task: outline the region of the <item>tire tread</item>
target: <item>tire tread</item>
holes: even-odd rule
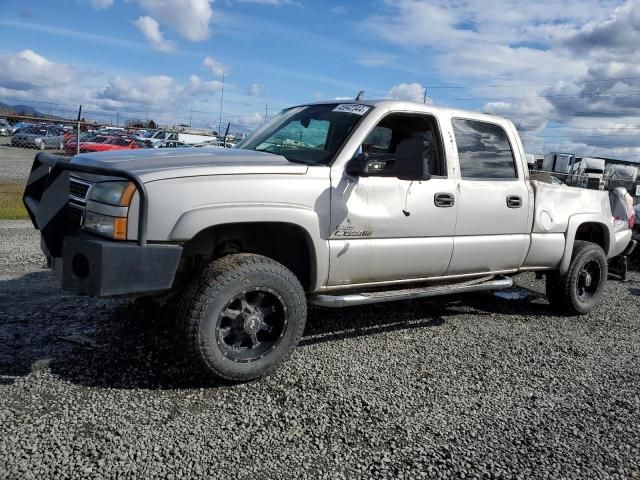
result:
[[[227,381],[238,381],[238,378],[227,375],[211,362],[204,348],[204,339],[201,334],[202,321],[210,299],[214,297],[229,283],[240,280],[248,274],[255,273],[268,273],[275,276],[284,277],[287,282],[295,287],[295,300],[303,310],[303,319],[294,323],[296,330],[293,335],[293,339],[288,348],[282,355],[278,363],[285,361],[292,354],[304,332],[306,317],[306,299],[304,291],[299,281],[290,270],[270,258],[259,255],[242,253],[225,256],[211,262],[202,272],[199,277],[191,281],[186,287],[178,307],[178,321],[181,332],[185,341],[188,354],[195,361],[217,377]],[[266,375],[266,371],[258,376]]]

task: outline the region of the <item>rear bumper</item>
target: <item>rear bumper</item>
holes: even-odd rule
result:
[[[75,236],[69,235],[64,237],[62,248],[62,257],[51,257],[51,264],[58,280],[63,289],[79,294],[95,296],[111,296],[157,292],[171,289],[181,256],[182,247],[177,245],[160,245],[148,244],[143,246],[133,243],[112,241],[95,237],[86,233]],[[43,242],[43,252],[48,256],[47,247]]]

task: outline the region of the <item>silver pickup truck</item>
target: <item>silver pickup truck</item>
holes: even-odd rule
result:
[[[607,278],[609,259],[624,254],[632,243],[628,217],[612,215],[613,198],[607,193],[530,180],[521,139],[510,121],[495,116],[398,101],[321,102],[286,109],[233,149],[172,149],[82,154],[69,161],[45,153],[37,154],[23,200],[42,237],[42,248],[64,289],[97,296],[152,296],[164,302],[177,302],[177,314],[188,349],[213,375],[237,382],[261,377],[285,359],[296,346],[304,330],[308,302],[328,308],[510,287],[515,274],[528,271],[545,271],[548,300],[567,314],[586,314],[600,301]]]

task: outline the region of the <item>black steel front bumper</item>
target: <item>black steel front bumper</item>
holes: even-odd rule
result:
[[[23,201],[35,228],[41,231],[41,246],[63,288],[76,293],[97,296],[107,296],[148,293],[166,290],[172,287],[183,249],[180,245],[147,244],[147,197],[144,185],[138,177],[128,172],[107,168],[72,164],[63,158],[41,152],[35,158],[23,197]],[[65,209],[69,198],[69,172],[86,173],[126,179],[135,184],[139,194],[138,240],[134,242],[112,241],[82,232],[69,226]]]

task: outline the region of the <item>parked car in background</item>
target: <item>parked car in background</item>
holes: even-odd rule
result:
[[[94,142],[89,142],[81,145],[80,150],[81,153],[106,151],[127,150],[147,148],[147,145],[143,142],[139,140],[119,137],[113,137],[102,143]]]
[[[211,147],[222,148],[222,143],[218,140],[209,140],[211,141],[206,141],[193,145],[195,147]]]
[[[41,126],[29,126],[12,135],[11,140],[11,145],[21,147],[37,148],[41,150],[48,148],[63,150],[64,146],[63,135],[63,130],[57,126],[51,126],[43,125]]]
[[[7,120],[2,118],[0,118],[0,136],[10,136],[11,134],[11,126]]]
[[[152,144],[149,142],[147,142],[150,148],[177,148],[192,147],[192,145],[189,145],[182,142],[176,141],[166,141],[164,142]]]
[[[87,132],[80,135],[80,147],[88,143],[103,143],[113,137],[102,135],[92,132]],[[64,145],[64,150],[65,154],[70,156],[76,154],[78,149],[77,143],[76,136],[71,136],[65,140]]]
[[[11,126],[11,135],[12,135],[27,127],[32,126],[32,124],[27,122],[19,122]]]
[[[153,144],[165,141],[176,141],[191,145],[196,145],[205,142],[219,142],[220,140],[216,136],[200,134],[196,134],[177,132],[165,131],[161,130],[154,133],[154,135],[147,139]]]

